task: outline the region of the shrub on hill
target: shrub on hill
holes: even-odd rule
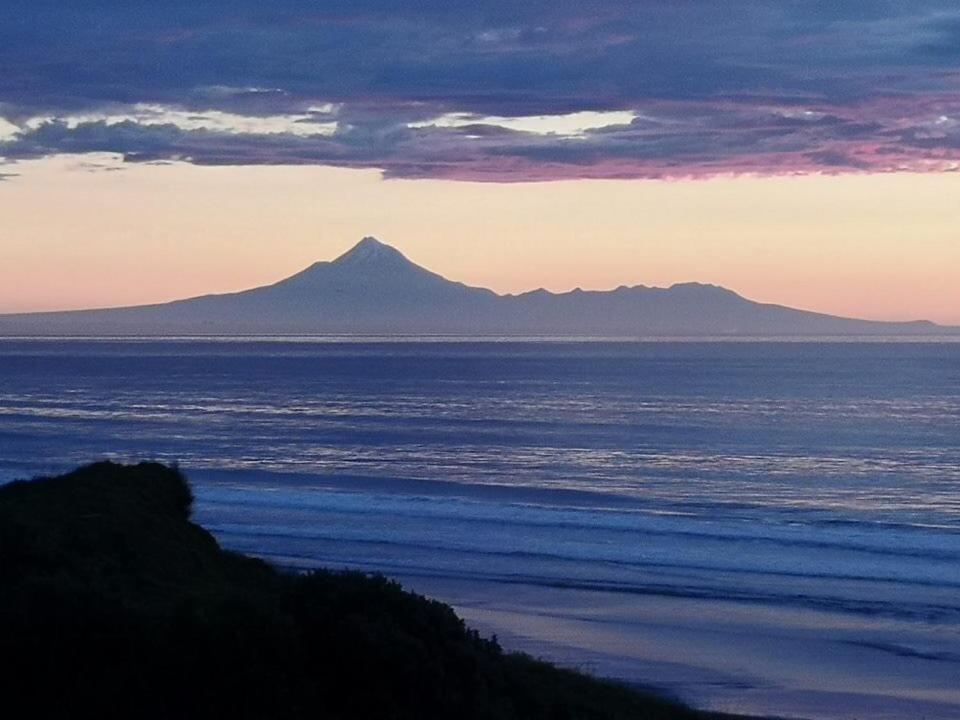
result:
[[[447,605],[409,593],[386,578],[347,572],[281,573],[263,562],[222,550],[208,532],[189,521],[192,495],[180,471],[157,464],[121,465],[98,462],[62,476],[13,483],[0,488],[0,688],[4,708],[22,707],[31,717],[217,718],[478,719],[702,718],[706,716],[670,702],[554,667],[521,654],[506,653],[468,628]]]

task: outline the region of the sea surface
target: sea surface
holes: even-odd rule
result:
[[[294,568],[347,567],[386,573],[418,591],[451,602],[469,622],[505,645],[626,682],[649,685],[710,708],[813,718],[960,718],[960,343],[908,341],[717,342],[348,340],[335,338],[171,339],[0,339],[0,481],[53,473],[96,459],[177,461],[195,486],[195,517],[227,546]]]

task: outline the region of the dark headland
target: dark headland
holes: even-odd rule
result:
[[[683,283],[664,288],[639,285],[608,290],[554,293],[541,289],[516,295],[500,295],[486,289],[451,281],[412,262],[396,249],[369,236],[335,260],[318,262],[275,284],[234,293],[202,296],[163,304],[98,310],[0,315],[0,336],[339,335],[362,336],[534,336],[642,338],[883,336],[960,335],[960,330],[925,321],[883,322],[838,317],[749,300],[728,289],[703,283]]]
[[[62,476],[10,483],[0,489],[0,690],[5,708],[29,708],[30,717],[230,718],[524,719],[637,718],[703,720],[720,717],[506,651],[465,626],[449,606],[406,592],[388,579],[344,572],[282,573],[261,561],[222,550],[208,532],[190,521],[192,494],[181,472],[158,464],[122,465],[98,462]]]

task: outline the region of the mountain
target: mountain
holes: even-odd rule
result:
[[[881,322],[844,318],[754,302],[720,286],[686,282],[666,288],[626,285],[610,291],[574,291],[556,294],[542,289],[516,295],[499,295],[489,290],[451,281],[408,260],[400,251],[371,237],[367,237],[334,261],[321,261],[275,284],[234,293],[204,296],[161,304],[111,309],[0,315],[0,335],[119,335],[292,334],[402,335],[534,335],[640,337],[886,335],[959,333],[960,328],[949,328],[929,322]]]

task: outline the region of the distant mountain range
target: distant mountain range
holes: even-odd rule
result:
[[[394,248],[368,236],[336,260],[318,262],[281,282],[240,292],[199,297],[160,304],[110,309],[0,315],[0,335],[181,335],[266,334],[583,336],[630,337],[927,335],[960,333],[960,328],[945,327],[927,321],[881,322],[844,318],[751,301],[723,287],[697,283],[676,284],[668,288],[622,286],[613,290],[552,293],[542,289],[516,295],[499,295],[490,290],[451,281],[412,262]]]

